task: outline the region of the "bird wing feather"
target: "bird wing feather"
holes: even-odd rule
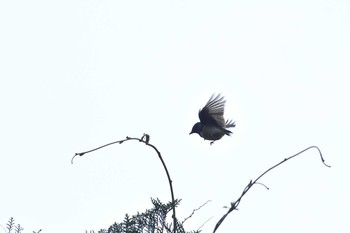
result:
[[[225,102],[224,97],[219,95],[215,96],[213,94],[205,106],[199,112],[199,117],[202,125],[215,125],[220,127],[225,128],[226,124],[223,116],[224,114],[224,110]]]

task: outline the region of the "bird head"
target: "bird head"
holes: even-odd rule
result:
[[[197,122],[193,127],[190,133],[190,134],[195,133],[200,134],[201,130],[202,130],[202,126],[200,122]]]

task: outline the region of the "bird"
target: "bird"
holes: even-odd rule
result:
[[[226,128],[232,128],[236,126],[235,122],[231,120],[227,120],[225,121],[223,116],[224,114],[224,109],[226,100],[224,98],[221,94],[217,95],[213,94],[207,103],[203,108],[199,110],[199,116],[200,122],[195,123],[192,128],[190,134],[196,133],[205,140],[211,140],[210,145],[211,145],[217,140],[219,140],[225,135],[231,136],[232,132]]]

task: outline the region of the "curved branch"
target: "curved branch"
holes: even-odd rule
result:
[[[231,203],[231,207],[229,209],[226,214],[225,213],[217,223],[214,228],[213,233],[215,233],[218,228],[228,215],[229,214],[234,210],[237,210],[238,205],[239,205],[241,200],[243,197],[250,189],[254,184],[263,184],[257,181],[270,171],[275,168],[289,160],[297,156],[310,149],[314,148],[318,150],[322,163],[327,167],[332,167],[325,163],[325,161],[320,150],[317,146],[311,146],[307,148],[287,158],[286,158],[282,161],[271,167],[264,172],[257,178],[253,181],[251,180],[247,186],[244,189],[241,195],[236,201]],[[263,185],[264,186],[267,188],[267,186]]]
[[[100,149],[117,143],[121,144],[126,141],[136,140],[143,143],[148,146],[153,148],[156,152],[158,155],[159,159],[160,159],[167,176],[170,188],[171,193],[171,197],[173,206],[172,211],[173,209],[173,217],[172,215],[173,220],[174,228],[173,227],[174,233],[176,233],[177,224],[176,223],[175,203],[174,193],[173,190],[172,181],[169,173],[165,163],[158,149],[153,145],[149,143],[150,137],[148,134],[142,134],[144,135],[140,138],[126,137],[126,139],[113,142],[104,145],[96,148],[94,149],[79,153],[75,153],[71,160],[71,164],[73,164],[73,159],[77,156],[82,156],[86,154]]]

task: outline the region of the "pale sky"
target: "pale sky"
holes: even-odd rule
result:
[[[23,226],[26,233],[42,229],[42,233],[82,232],[109,227],[113,223],[122,221],[126,213],[131,215],[151,207],[151,197],[167,202],[171,200],[167,179],[157,155],[149,148],[137,142],[114,145],[76,159],[73,165],[69,163],[74,154],[129,136],[140,138],[144,132],[151,136],[151,142],[161,151],[173,181],[175,197],[183,200],[176,213],[179,219],[185,218],[196,208],[208,200],[213,200],[184,224],[187,231],[198,229],[204,222],[213,218],[202,227],[203,232],[212,232],[216,223],[226,211],[223,207],[237,199],[249,181],[273,165],[309,146],[315,145],[320,148],[330,168],[323,166],[316,150],[309,151],[274,170],[261,180],[270,190],[257,186],[250,190],[239,206],[223,223],[217,232],[267,232],[272,233],[319,232],[350,232],[349,216],[350,202],[349,171],[350,91],[350,1],[172,1],[63,0],[59,1],[0,1],[0,99],[1,103],[0,128],[0,185],[0,223],[3,227],[11,216]],[[227,100],[225,118],[236,120],[237,125],[231,137],[225,137],[211,146],[197,135],[188,135],[194,123],[198,121],[198,110],[203,107],[213,93],[222,93]]]

